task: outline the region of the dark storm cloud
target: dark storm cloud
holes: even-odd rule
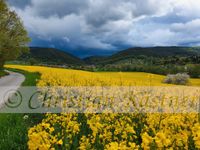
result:
[[[195,43],[195,46],[199,44],[198,40],[200,40],[200,7],[199,9],[200,1],[194,0],[183,0],[179,1],[173,0],[26,0],[9,0],[9,3],[12,7],[21,17],[33,40],[32,45],[43,45],[56,47],[64,49],[78,50],[83,49],[94,50],[109,50],[111,51],[125,48],[133,46],[182,45],[186,43]]]

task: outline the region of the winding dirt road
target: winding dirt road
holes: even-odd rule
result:
[[[9,92],[15,90],[17,90],[23,82],[25,79],[25,77],[21,74],[13,72],[8,71],[6,71],[10,74],[4,77],[0,78],[0,108],[4,105],[8,98],[8,96],[7,98]]]

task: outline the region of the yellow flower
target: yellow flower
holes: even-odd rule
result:
[[[198,123],[196,124],[195,124],[192,130],[193,135],[193,139],[195,142],[196,149],[197,147],[199,150],[200,146],[200,124]]]
[[[164,147],[168,147],[170,143],[170,141],[162,131],[161,131],[156,134],[155,141],[158,147],[160,148]]]
[[[63,145],[63,143],[62,139],[58,141],[57,144],[62,145]]]
[[[152,137],[148,135],[149,134],[145,132],[145,133],[142,134],[142,146],[143,148],[148,150],[149,148],[150,150],[150,144],[152,143],[153,139]]]
[[[107,148],[105,149],[112,150],[119,150],[119,144],[117,142],[113,142],[111,143],[105,147]]]

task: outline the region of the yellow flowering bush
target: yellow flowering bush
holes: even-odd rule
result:
[[[74,149],[87,150],[96,149],[125,150],[142,149],[146,150],[163,149],[200,149],[200,141],[199,106],[200,93],[198,88],[179,86],[175,86],[171,91],[171,84],[166,88],[170,91],[163,95],[162,90],[155,95],[150,94],[146,92],[139,92],[131,93],[131,97],[122,97],[123,102],[129,100],[130,98],[133,105],[138,105],[139,109],[134,113],[89,113],[79,114],[75,113],[51,114],[47,114],[41,123],[31,128],[28,133],[29,139],[28,145],[30,150],[61,149]],[[41,78],[38,82],[38,87],[53,86],[120,86],[147,86],[151,85],[158,86],[166,86],[162,82],[163,76],[141,73],[94,73],[83,71],[31,66],[7,66],[7,67],[20,69],[32,72],[38,72],[41,74]],[[191,81],[195,85],[199,85],[200,81],[196,79]],[[148,108],[153,108],[157,110],[156,112],[147,112],[144,110],[152,110]],[[80,97],[77,98],[73,97],[78,105]],[[181,93],[184,89],[185,92],[178,96],[173,94]],[[125,109],[124,103],[119,103],[122,108]],[[60,101],[68,101],[68,99],[57,99]],[[93,99],[89,96],[88,101],[92,102]],[[112,92],[118,93],[120,90]],[[53,95],[57,94],[54,90]]]

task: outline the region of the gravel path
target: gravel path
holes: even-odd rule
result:
[[[6,71],[10,74],[4,77],[0,78],[0,109],[3,106],[8,99],[9,92],[14,91],[18,89],[25,79],[25,77],[21,74],[13,72],[8,71]]]

